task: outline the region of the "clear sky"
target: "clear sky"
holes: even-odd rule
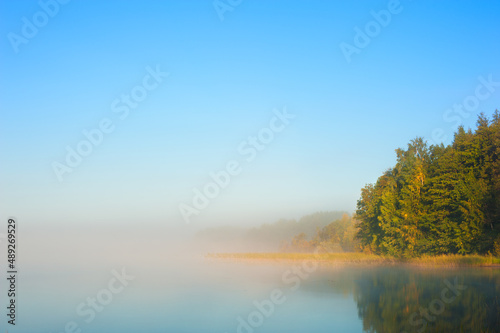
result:
[[[261,224],[281,217],[292,218],[322,210],[354,210],[361,188],[395,163],[395,150],[417,136],[447,144],[458,123],[474,128],[477,113],[492,114],[500,105],[500,85],[486,81],[500,82],[500,56],[499,1],[444,1],[363,1],[219,0],[173,1],[67,1],[0,1],[0,154],[1,158],[0,195],[1,218],[14,216],[27,225],[59,224],[166,225],[181,229],[187,226],[179,208],[189,211],[189,227],[199,228],[217,224]],[[197,209],[194,188],[201,190],[212,181],[210,173],[226,169],[231,160],[237,163],[224,188],[210,190],[219,192]],[[73,168],[67,163],[68,148],[77,152],[78,148],[88,156],[73,157]],[[285,110],[295,118],[281,120],[275,115]],[[96,144],[89,143],[82,131],[92,131]],[[453,110],[453,105],[465,104],[471,112]]]

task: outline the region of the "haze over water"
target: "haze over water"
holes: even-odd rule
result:
[[[16,332],[62,333],[69,322],[75,322],[83,332],[273,332],[358,332],[371,329],[376,332],[416,332],[425,326],[425,331],[473,332],[490,331],[499,324],[498,312],[500,308],[500,272],[496,269],[459,268],[421,268],[397,266],[342,265],[320,264],[317,268],[314,263],[261,261],[253,262],[208,259],[190,242],[162,241],[157,230],[144,241],[146,234],[139,234],[138,238],[126,233],[116,233],[117,239],[111,242],[109,233],[99,238],[83,231],[81,241],[59,242],[50,249],[49,245],[57,238],[56,234],[25,235],[25,240],[37,245],[23,250],[25,257],[40,249],[49,259],[25,263],[19,283],[23,291],[19,298],[21,309]],[[123,270],[130,279],[121,292],[112,293],[112,299],[98,312],[87,302],[89,297],[108,301],[105,291],[114,277],[113,270],[121,274]],[[98,257],[82,245],[91,242],[90,248],[101,253]],[[20,320],[28,313],[31,320]],[[118,281],[112,287],[116,289],[121,285]]]

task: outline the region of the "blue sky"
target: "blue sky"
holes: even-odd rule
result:
[[[499,2],[445,1],[401,1],[399,5],[386,1],[265,1],[261,0],[221,1],[233,10],[224,12],[222,21],[211,1],[71,1],[63,5],[52,1],[3,1],[0,5],[0,72],[0,155],[3,163],[0,178],[2,214],[15,216],[27,224],[156,224],[180,229],[187,226],[178,208],[181,203],[192,206],[193,188],[201,189],[211,181],[210,174],[224,169],[229,161],[239,161],[242,171],[191,220],[190,227],[198,228],[218,224],[261,224],[281,217],[294,218],[320,210],[354,210],[361,188],[395,163],[394,150],[419,135],[431,142],[433,130],[440,129],[450,144],[457,114],[445,112],[474,94],[481,78],[500,81]],[[60,182],[53,168],[53,162],[64,163],[68,147],[75,149],[85,137],[81,131],[95,129],[103,119],[108,119],[115,128]],[[285,109],[296,117],[249,163],[238,151],[238,146],[270,125],[275,110]],[[150,68],[170,73],[122,120],[111,108],[112,103],[142,84]],[[387,11],[392,5],[400,9],[389,20],[348,63],[340,47],[342,42],[355,46],[355,27],[363,31],[374,18],[370,12]],[[477,114],[482,111],[489,115],[500,106],[500,86],[496,86],[484,97],[467,118],[457,118],[466,127],[474,127]],[[28,38],[22,34],[25,23],[39,20],[38,32]],[[12,42],[13,34],[25,41],[18,45]],[[43,15],[43,6],[54,12]]]

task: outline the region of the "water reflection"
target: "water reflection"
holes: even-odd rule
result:
[[[500,332],[500,269],[435,269],[394,266],[322,266],[296,283],[288,283],[287,274],[296,263],[254,263],[198,260],[191,262],[184,258],[179,263],[153,269],[128,267],[126,271],[138,277],[88,324],[74,310],[89,297],[95,297],[110,279],[110,269],[74,273],[49,271],[44,274],[25,272],[22,279],[23,292],[19,298],[24,313],[29,314],[29,320],[20,321],[17,332],[63,332],[67,322],[74,320],[85,333],[116,332],[146,332],[211,333],[218,332],[271,333],[282,332],[293,333],[362,332]],[[273,307],[275,311],[269,310],[271,294],[276,288],[283,293]],[[240,318],[249,323],[249,318],[260,323],[252,326],[242,325]],[[262,320],[256,320],[252,313],[259,311],[263,313]],[[265,302],[266,310],[259,310]]]
[[[364,332],[500,332],[500,270],[487,268],[475,269],[436,269],[387,266],[389,267],[357,268],[346,268],[335,273],[323,271],[322,275],[331,290],[338,293],[351,293],[357,304],[359,318],[362,320]],[[319,287],[318,281],[309,281],[308,286],[304,286],[305,290],[312,290]]]

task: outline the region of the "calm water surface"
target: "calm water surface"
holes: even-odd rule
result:
[[[26,269],[19,280],[18,315],[16,328],[9,328],[9,332],[45,332],[49,333],[72,332],[135,332],[207,332],[289,332],[500,332],[500,268],[437,269],[390,266],[304,266],[299,263],[252,263],[185,259],[171,262],[163,268],[125,267],[125,273],[135,278],[124,285],[115,279],[111,269],[120,271],[122,267],[102,267],[98,269],[68,269],[60,270]],[[95,298],[95,309],[87,302]]]

